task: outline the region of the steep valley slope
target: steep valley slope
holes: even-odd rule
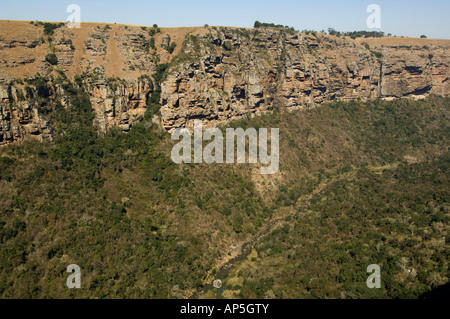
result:
[[[34,22],[0,21],[0,298],[419,298],[449,285],[450,221],[449,188],[449,41],[392,37],[355,39],[266,28],[250,29],[215,27],[170,29],[109,24],[82,24],[81,30]],[[280,128],[280,171],[275,175],[260,175],[259,164],[174,164],[169,155],[174,143],[169,134],[175,127],[191,127],[195,119],[202,119],[206,126],[254,128]],[[367,266],[371,264],[382,266],[382,289],[367,289]],[[72,263],[82,267],[82,289],[67,289],[67,268]],[[222,279],[222,289],[211,287],[214,279]]]

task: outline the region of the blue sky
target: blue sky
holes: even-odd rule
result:
[[[312,1],[294,0],[224,0],[220,1],[194,0],[150,1],[138,0],[96,0],[72,0],[68,1],[54,0],[0,0],[0,19],[9,20],[65,21],[69,15],[66,11],[66,7],[73,2],[81,7],[82,21],[93,22],[123,23],[141,25],[151,25],[155,23],[163,27],[214,25],[252,27],[255,20],[292,26],[299,30],[307,29],[326,30],[331,27],[341,31],[367,30],[366,21],[369,14],[365,10],[369,4],[378,4],[381,8],[381,31],[398,35],[417,37],[424,34],[431,38],[443,38],[450,39],[450,0],[409,1],[383,0],[345,0],[341,1],[321,0]]]

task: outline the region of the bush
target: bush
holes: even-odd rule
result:
[[[14,160],[9,158],[10,157],[0,157],[0,180],[5,180],[9,181],[10,180],[12,175],[12,171],[11,168],[14,162]]]
[[[151,39],[150,37],[149,46],[149,47],[156,51],[155,39],[152,37]]]
[[[47,35],[53,35],[55,29],[56,30],[58,28],[63,26],[65,24],[61,23],[57,24],[48,23],[44,23],[43,25],[44,29],[44,34]]]
[[[177,45],[175,45],[177,44],[173,42],[169,45],[168,49],[167,49],[170,54],[172,54]]]
[[[48,98],[50,95],[50,89],[45,80],[44,79],[39,77],[39,78],[36,79],[34,85],[35,83],[36,90],[38,97],[44,98]]]
[[[381,59],[383,56],[384,55],[380,52],[376,51],[372,51],[370,52],[378,58]]]
[[[154,24],[152,29],[148,29],[150,30],[148,31],[150,36],[154,36],[156,34],[161,32],[161,31],[157,24]]]
[[[420,38],[427,38],[427,36],[425,35],[421,35]]]
[[[270,28],[285,29],[293,31],[295,31],[293,27],[291,27],[283,25],[277,24],[279,25],[277,25],[273,23],[262,23],[258,21],[255,21],[254,26],[254,28],[262,28],[260,27],[266,28]]]
[[[47,56],[46,54],[45,60],[52,65],[56,65],[58,64],[58,60],[55,54],[48,54]]]
[[[223,45],[226,50],[228,51],[232,50],[233,47],[230,41],[225,41]]]

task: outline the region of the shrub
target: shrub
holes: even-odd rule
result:
[[[228,51],[232,50],[233,47],[230,41],[225,41],[223,45],[226,50]]]
[[[52,65],[56,65],[58,64],[58,60],[55,54],[47,54],[45,58],[46,61]]]
[[[328,30],[328,34],[330,35],[341,36],[348,36],[353,39],[355,39],[359,37],[370,38],[374,37],[375,38],[383,37],[385,35],[384,32],[378,31],[360,31],[344,32],[338,31],[333,28],[329,28]]]
[[[376,56],[376,57],[380,59],[381,57],[382,59],[383,55],[381,52],[375,51],[371,51],[372,54]]]
[[[177,44],[173,42],[169,45],[168,49],[167,49],[170,54],[172,54],[177,45],[175,45]]]
[[[155,24],[154,23],[153,28],[149,29],[149,31],[148,31],[150,36],[154,36],[156,34],[161,32],[161,31],[157,24]]]
[[[47,84],[45,80],[42,78],[37,78],[35,81],[35,85],[37,93],[38,96],[42,98],[48,98],[50,95],[50,89]]]
[[[260,27],[267,28],[272,28],[285,29],[293,31],[295,31],[293,27],[290,27],[286,25],[281,25],[279,24],[277,25],[273,23],[262,23],[258,21],[255,21],[254,26],[254,28],[262,28]]]
[[[149,42],[149,47],[156,51],[155,39],[152,37]]]
[[[65,24],[61,23],[57,24],[48,23],[44,23],[43,25],[44,29],[44,34],[47,35],[53,35],[55,29],[56,30],[58,28],[63,26]]]

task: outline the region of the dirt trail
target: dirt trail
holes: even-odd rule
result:
[[[107,43],[107,51],[106,58],[105,73],[107,77],[119,75],[121,63],[120,62],[120,55],[117,47],[117,43],[114,38],[114,36],[116,32],[111,30],[109,39]]]
[[[73,43],[75,48],[74,59],[74,74],[72,75],[80,75],[82,72],[82,58],[86,56],[84,51],[85,45],[85,41],[88,37],[90,30],[90,28],[86,25],[81,24],[81,28],[75,28],[71,30],[73,30],[74,38]]]

